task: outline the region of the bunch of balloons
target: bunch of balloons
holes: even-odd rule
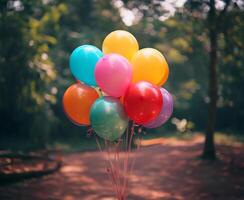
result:
[[[92,127],[99,136],[107,140],[113,141],[121,137],[128,125],[129,119],[134,121],[136,124],[141,125],[147,128],[155,128],[160,126],[166,122],[171,116],[173,109],[173,99],[170,93],[164,88],[160,88],[167,80],[169,73],[168,65],[164,57],[158,50],[151,48],[144,48],[139,50],[139,46],[137,40],[131,33],[121,30],[116,30],[107,35],[103,42],[102,51],[96,47],[91,45],[83,45],[76,48],[72,53],[70,57],[70,69],[77,81],[67,89],[63,97],[63,104],[64,110],[69,119],[78,125],[91,125]]]

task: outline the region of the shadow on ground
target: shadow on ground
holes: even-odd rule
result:
[[[190,200],[224,200],[239,200],[244,199],[244,169],[237,165],[233,164],[230,155],[234,155],[239,158],[240,163],[244,162],[243,154],[244,150],[242,147],[238,147],[232,148],[224,146],[218,146],[221,160],[210,163],[195,158],[200,155],[202,140],[199,139],[185,142],[177,141],[170,143],[165,143],[143,148],[139,151],[132,153],[137,158],[136,162],[131,180],[129,200]],[[64,165],[60,172],[37,179],[27,180],[23,182],[5,186],[0,188],[0,199],[3,200],[91,200],[115,200],[112,186],[107,177],[104,166],[104,156],[99,152],[88,152],[86,153],[76,153],[64,156]]]

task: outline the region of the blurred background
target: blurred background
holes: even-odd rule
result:
[[[93,44],[100,48],[103,40],[107,34],[116,29],[123,29],[132,32],[139,41],[140,48],[151,47],[158,49],[165,55],[170,67],[170,74],[169,79],[165,87],[174,95],[175,107],[172,120],[162,127],[152,131],[161,135],[178,131],[185,131],[185,127],[181,128],[179,123],[187,124],[189,130],[204,132],[207,126],[207,113],[210,100],[208,90],[210,77],[209,70],[209,53],[210,49],[209,30],[212,25],[208,22],[207,17],[209,10],[208,2],[179,0],[151,1],[93,0],[89,1],[77,0],[40,0],[36,1],[20,0],[2,0],[0,4],[0,25],[1,29],[0,36],[0,122],[0,149],[25,148],[41,148],[53,145],[60,139],[65,138],[64,141],[74,138],[86,138],[86,129],[72,124],[65,116],[62,107],[62,96],[66,88],[75,81],[69,70],[69,57],[73,49],[82,44]],[[243,1],[232,1],[224,15],[217,21],[216,32],[218,32],[217,65],[218,92],[216,131],[236,135],[243,135],[244,123],[244,113],[243,88],[244,82],[243,53],[244,40]],[[219,14],[225,7],[225,1],[216,0],[216,13]]]
[[[94,138],[87,138],[87,128],[74,125],[66,117],[62,108],[62,96],[66,88],[76,81],[69,70],[69,57],[73,49],[82,44],[91,44],[101,48],[102,42],[106,35],[115,29],[122,29],[131,32],[137,39],[141,48],[152,47],[161,51],[169,62],[170,72],[169,79],[164,87],[173,94],[175,103],[173,117],[163,126],[153,130],[144,130],[145,138],[171,137],[190,137],[195,134],[205,135],[203,134],[215,132],[215,142],[223,141],[228,144],[244,142],[244,37],[244,3],[240,0],[212,0],[208,1],[192,0],[90,0],[0,0],[0,7],[0,150],[23,151],[30,151],[42,149],[58,148],[67,151],[80,151],[97,149]],[[211,127],[211,122],[217,125]]]

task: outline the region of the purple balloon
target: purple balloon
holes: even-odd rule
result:
[[[158,127],[162,125],[171,117],[173,110],[173,99],[171,95],[166,89],[162,88],[160,88],[161,93],[163,97],[163,104],[162,109],[158,117],[152,121],[151,121],[143,126],[145,127],[148,128],[154,128]]]

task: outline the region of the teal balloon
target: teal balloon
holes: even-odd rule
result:
[[[78,47],[72,52],[72,53],[70,57],[70,68],[72,73],[75,77],[78,81],[79,80],[84,83],[91,86],[95,86],[97,85],[95,79],[94,73],[96,64],[98,61],[103,55],[102,51],[96,47],[91,45],[83,45]]]
[[[127,128],[129,119],[128,118],[124,111],[124,109],[120,101],[117,99],[113,97],[102,97],[98,99],[97,99],[93,105],[91,109],[90,114],[91,125],[93,129],[94,129],[98,136],[107,140],[113,141],[121,137]]]

